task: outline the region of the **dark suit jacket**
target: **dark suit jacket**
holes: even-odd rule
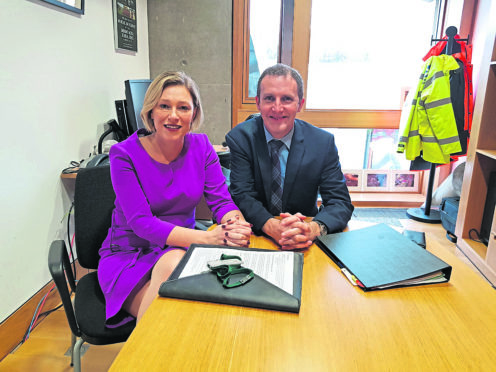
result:
[[[337,149],[332,134],[303,121],[296,119],[294,132],[288,158],[282,200],[282,211],[293,214],[299,212],[306,216],[313,216],[327,226],[329,232],[341,231],[347,224],[354,210],[340,165]],[[260,234],[263,226],[272,216],[269,211],[271,180],[271,163],[261,115],[239,124],[226,135],[226,140],[231,152],[230,191],[234,201],[248,221],[253,224],[254,233]],[[322,198],[323,206],[319,212],[317,208],[317,197],[319,192]]]

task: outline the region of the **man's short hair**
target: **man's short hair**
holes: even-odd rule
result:
[[[264,70],[260,77],[258,81],[257,88],[257,96],[260,100],[260,89],[261,83],[264,77],[268,75],[271,76],[285,76],[290,75],[296,81],[297,85],[297,92],[300,103],[303,98],[304,91],[303,84],[303,80],[299,72],[295,69],[291,67],[280,63],[267,68]]]

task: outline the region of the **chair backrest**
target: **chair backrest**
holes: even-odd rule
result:
[[[108,234],[108,230],[111,225],[111,216],[114,208],[115,194],[112,184],[110,174],[110,166],[97,166],[99,167],[84,168],[79,170],[76,180],[74,201],[75,217],[75,234],[76,250],[79,262],[82,267],[90,269],[97,269],[100,257],[98,252],[102,243]]]

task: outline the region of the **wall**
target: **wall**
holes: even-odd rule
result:
[[[81,16],[37,0],[3,1],[0,29],[2,41],[0,64],[0,123],[4,137],[0,152],[0,167],[3,173],[1,186],[0,261],[0,323],[50,280],[47,264],[48,247],[53,238],[65,237],[66,215],[69,209],[71,185],[62,183],[59,176],[62,169],[68,166],[70,161],[86,158],[104,130],[103,123],[115,117],[114,100],[124,98],[124,79],[149,78],[149,62],[147,0],[137,0],[138,53],[116,52],[114,48],[111,1],[86,1],[85,14]]]
[[[212,143],[220,144],[224,141],[225,135],[230,129],[231,117],[231,89],[232,33],[232,0],[148,0],[149,39],[150,47],[150,71],[153,78],[163,71],[174,70],[182,70],[191,76],[199,85],[205,116],[205,122],[203,127],[200,131],[207,133]]]
[[[474,102],[476,101],[477,95],[480,71],[484,56],[483,56],[486,45],[488,32],[490,29],[490,24],[494,24],[496,19],[491,18],[491,7],[496,7],[496,1],[486,0],[478,0],[477,7],[474,13],[475,21],[473,33],[470,37],[473,44],[473,53],[472,57],[473,71],[472,82],[473,80]]]

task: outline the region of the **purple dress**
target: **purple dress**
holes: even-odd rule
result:
[[[195,228],[195,208],[204,195],[216,221],[220,221],[227,212],[237,209],[229,194],[216,152],[205,134],[194,134],[190,133],[185,136],[183,149],[177,158],[169,164],[160,163],[152,159],[142,146],[138,135],[145,134],[140,130],[126,140],[111,147],[110,158],[112,183],[116,194],[115,207],[112,214],[112,224],[99,252],[101,257],[98,270],[99,283],[106,299],[106,310],[107,326],[118,326],[133,318],[120,309],[131,292],[138,284],[142,285],[148,281],[152,268],[162,255],[173,248],[166,245],[167,238],[175,226]]]

